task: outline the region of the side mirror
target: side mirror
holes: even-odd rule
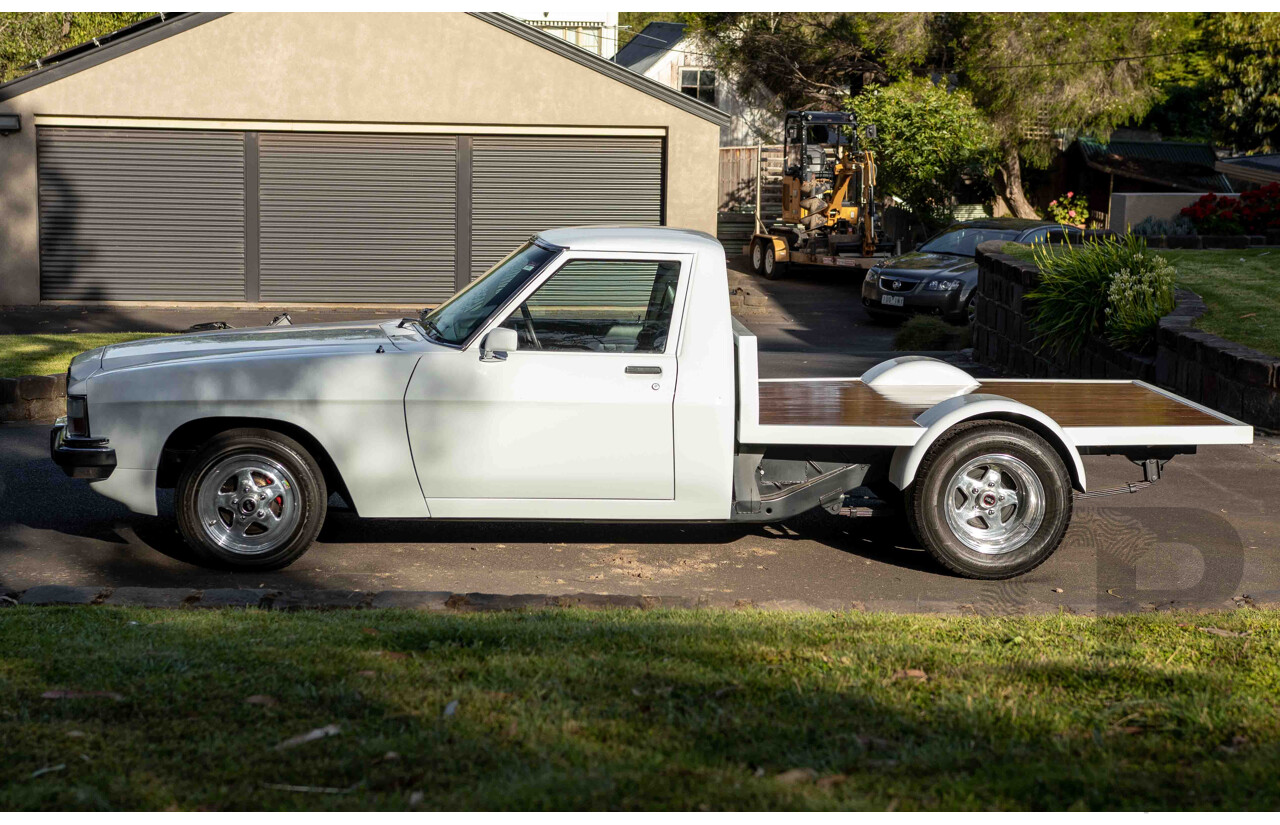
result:
[[[489,332],[482,341],[480,347],[480,361],[505,361],[509,352],[518,350],[518,337],[515,330],[503,327],[497,327]]]

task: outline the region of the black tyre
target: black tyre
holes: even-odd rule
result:
[[[912,530],[930,554],[949,570],[969,578],[994,580],[1022,575],[1040,565],[1058,548],[1071,518],[1073,501],[1070,475],[1060,456],[1042,437],[1023,427],[995,420],[962,423],[934,443],[926,453],[905,496],[906,511]]]
[[[778,279],[785,276],[789,267],[789,262],[781,262],[776,260],[776,253],[772,244],[766,244],[764,250],[762,268],[761,273],[764,278],[772,280]]]
[[[222,568],[266,570],[285,567],[303,554],[317,537],[325,518],[328,494],[322,471],[310,454],[295,440],[269,430],[239,429],[221,433],[210,440],[183,466],[174,496],[179,529],[200,562]]]
[[[749,255],[751,270],[758,275],[763,274],[764,251],[765,245],[763,241],[757,239],[751,242]]]

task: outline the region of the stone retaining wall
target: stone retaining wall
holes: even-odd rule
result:
[[[33,375],[16,378],[0,378],[0,422],[39,421],[52,421],[66,412],[65,374],[47,376]]]
[[[1000,252],[1004,242],[988,242],[978,246],[978,294],[973,335],[975,360],[1012,374],[1033,377],[1057,377],[1143,380],[1169,389],[1189,399],[1261,428],[1280,429],[1280,360],[1193,327],[1194,321],[1206,311],[1203,301],[1191,291],[1178,290],[1175,310],[1160,320],[1156,354],[1146,356],[1118,350],[1100,338],[1091,338],[1077,355],[1068,356],[1041,350],[1026,313],[1025,295],[1039,284],[1039,270],[1034,264]]]

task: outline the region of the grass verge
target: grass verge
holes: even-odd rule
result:
[[[1163,250],[1159,251],[1176,267],[1178,285],[1196,292],[1204,299],[1209,311],[1197,321],[1196,327],[1273,356],[1280,357],[1280,249],[1248,249],[1244,250]]]
[[[959,350],[973,345],[970,325],[952,325],[935,316],[914,315],[905,322],[895,336],[894,345],[896,350],[909,351]]]
[[[579,808],[1272,809],[1280,804],[1273,768],[1280,758],[1280,618],[1268,613],[993,619],[859,614],[787,614],[750,611],[541,612],[439,616],[390,611],[288,614],[247,611],[153,611],[106,608],[12,608],[0,611],[0,809],[154,809]],[[285,747],[296,736],[327,729],[331,735]]]
[[[16,377],[24,375],[47,375],[65,372],[72,357],[87,350],[101,346],[171,333],[124,332],[119,333],[32,334],[20,335],[0,335],[0,377]]]

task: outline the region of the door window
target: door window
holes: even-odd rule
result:
[[[606,260],[571,260],[559,269],[501,324],[518,332],[520,350],[644,353],[662,353],[666,349],[675,304],[680,272],[679,262]]]

